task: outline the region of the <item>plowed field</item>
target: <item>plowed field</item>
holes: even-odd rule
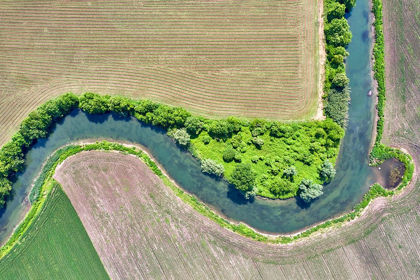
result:
[[[277,119],[306,119],[315,115],[317,107],[318,68],[318,2],[310,0],[259,1],[255,0],[235,1],[118,1],[0,1],[0,146],[10,137],[20,122],[29,112],[49,98],[71,91],[78,93],[92,91],[104,94],[119,94],[135,97],[143,97],[170,104],[184,107],[194,112],[208,116],[226,116],[231,115]]]
[[[250,240],[220,227],[195,211],[176,197],[148,167],[135,157],[116,153],[91,151],[78,154],[65,161],[54,176],[62,184],[92,241],[111,279],[414,279],[420,272],[419,260],[420,208],[411,206],[416,203],[420,191],[417,187],[408,195],[390,202],[383,198],[375,201],[361,219],[341,228],[293,245],[269,245]]]

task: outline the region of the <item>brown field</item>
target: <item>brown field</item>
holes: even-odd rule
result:
[[[76,93],[91,91],[103,94],[119,94],[138,98],[143,97],[169,104],[184,107],[196,113],[208,116],[227,116],[262,117],[272,119],[307,119],[315,115],[318,103],[318,2],[310,0],[259,1],[255,0],[233,1],[121,1],[0,1],[0,141],[1,146],[10,137],[24,117],[33,109],[48,99],[69,91]]]
[[[410,195],[389,200],[383,198],[375,201],[361,218],[351,224],[293,245],[269,245],[250,240],[222,228],[195,211],[175,196],[148,167],[135,157],[116,153],[91,151],[79,154],[65,161],[54,176],[63,186],[82,221],[111,279],[330,279],[414,279],[420,272],[420,207],[414,207],[420,194],[418,181],[417,188],[411,188]]]
[[[410,149],[414,153],[420,153],[420,40],[420,2],[416,0],[392,1],[388,0],[384,2],[384,23],[386,71],[386,93],[387,99],[385,111],[385,120],[393,120],[387,122],[384,131],[384,141],[388,144],[396,146],[404,146]]]

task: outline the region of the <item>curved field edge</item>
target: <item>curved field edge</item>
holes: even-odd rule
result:
[[[31,218],[30,224],[20,237],[19,242],[4,255],[5,251],[1,250],[3,256],[0,260],[0,274],[3,279],[55,279],[73,277],[80,279],[110,279],[80,219],[67,196],[56,181],[50,180],[45,187],[44,197],[37,206],[32,208],[37,212],[27,218]]]
[[[411,156],[398,149],[387,146],[381,143],[384,127],[385,118],[384,115],[386,95],[385,74],[385,47],[383,25],[382,0],[372,0],[372,12],[374,16],[374,20],[373,24],[375,33],[373,50],[374,62],[373,66],[374,78],[377,82],[377,87],[378,95],[376,109],[377,107],[377,113],[376,136],[374,145],[370,154],[370,166],[378,166],[383,163],[386,159],[395,158],[401,161],[405,165],[406,170],[401,183],[396,190],[400,190],[405,186],[406,186],[413,176],[414,169],[414,163]]]
[[[115,151],[136,156],[146,164],[163,182],[173,193],[195,210],[224,228],[243,236],[258,241],[275,244],[287,244],[303,240],[318,233],[324,232],[329,229],[339,227],[361,216],[372,200],[377,197],[386,197],[400,193],[404,186],[408,184],[409,180],[403,180],[397,191],[387,191],[377,183],[373,185],[360,203],[355,206],[353,211],[338,218],[326,221],[294,235],[269,235],[260,233],[248,226],[242,223],[236,224],[218,215],[194,196],[185,192],[172,181],[145,152],[133,146],[128,146],[117,143],[103,141],[90,144],[78,145],[68,145],[56,151],[46,162],[39,178],[44,178],[43,183],[32,189],[31,196],[35,193],[40,193],[27,215],[8,241],[0,250],[0,258],[4,257],[12,250],[15,245],[20,243],[45,204],[51,189],[51,182],[57,166],[70,157],[81,152],[94,150],[103,151]],[[412,178],[407,173],[413,170],[407,167],[403,178]]]

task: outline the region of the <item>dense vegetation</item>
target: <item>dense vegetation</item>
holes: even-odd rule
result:
[[[316,184],[327,181],[320,173],[321,165],[327,160],[334,163],[338,152],[339,144],[344,133],[342,128],[331,120],[284,124],[257,119],[251,122],[233,117],[219,120],[211,120],[194,116],[183,109],[160,104],[147,100],[138,101],[118,96],[99,95],[92,93],[86,93],[80,96],[69,93],[49,101],[30,114],[23,122],[19,131],[13,136],[12,141],[3,146],[0,152],[0,205],[4,204],[5,199],[10,190],[14,175],[22,169],[24,153],[38,138],[47,137],[55,122],[77,107],[90,114],[99,114],[114,112],[122,116],[133,116],[141,121],[167,129],[169,134],[180,146],[187,147],[201,160],[210,160],[203,163],[203,172],[218,175],[224,175],[230,183],[238,182],[231,176],[239,163],[249,164],[255,178],[247,189],[237,186],[249,195],[254,193],[271,198],[283,198],[296,196],[301,179],[313,180]],[[35,192],[31,197],[32,202],[38,196]]]
[[[72,110],[78,106],[79,98],[72,94],[66,94],[56,99],[48,101],[30,114],[22,123],[19,131],[12,137],[12,141],[5,144],[0,151],[0,208],[5,205],[5,200],[10,191],[14,174],[22,170],[24,162],[24,154],[31,145],[39,138],[47,137],[48,133],[55,122],[59,119],[68,114]]]
[[[50,186],[51,190],[41,212],[34,219],[28,230],[22,236],[23,242],[17,245],[5,256],[0,261],[0,274],[2,279],[109,279],[109,278],[93,245],[84,227],[77,214],[66,195],[57,183],[53,182]]]
[[[373,24],[375,28],[375,39],[373,51],[374,59],[374,64],[373,68],[374,72],[374,77],[377,82],[378,99],[377,108],[378,119],[377,124],[377,133],[375,141],[375,146],[379,146],[382,138],[384,122],[385,96],[385,61],[383,25],[382,14],[382,0],[373,0],[372,11],[375,17],[374,23]]]
[[[232,118],[226,120],[213,121],[204,125],[203,131],[191,139],[191,150],[193,154],[202,159],[211,159],[218,163],[223,164],[225,171],[225,175],[232,184],[232,176],[238,165],[242,164],[250,164],[251,169],[256,173],[254,188],[238,188],[247,193],[252,193],[271,198],[284,198],[296,196],[299,190],[299,185],[303,179],[313,180],[317,184],[329,181],[329,178],[322,177],[321,170],[325,161],[334,162],[338,153],[340,140],[343,135],[343,130],[330,119],[322,122],[315,121],[303,123],[283,124],[276,122],[269,122],[257,119],[251,122],[242,121]]]
[[[349,81],[345,73],[345,58],[349,55],[345,48],[350,43],[352,36],[347,21],[344,17],[346,11],[350,11],[355,4],[355,0],[326,0],[325,7],[326,14],[324,31],[326,39],[326,48],[327,56],[325,70],[324,97],[326,101],[325,112],[326,116],[332,119],[342,127],[346,127],[348,115],[348,105],[350,98],[348,85]]]

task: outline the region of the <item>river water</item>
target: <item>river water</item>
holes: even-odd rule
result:
[[[0,212],[0,243],[4,243],[15,227],[20,221],[28,208],[24,202],[30,190],[31,184],[40,170],[41,165],[52,152],[63,145],[79,140],[100,138],[138,143],[146,147],[174,180],[187,191],[193,194],[217,211],[230,219],[243,222],[260,231],[272,233],[291,233],[351,210],[362,198],[371,184],[375,182],[380,174],[368,166],[368,155],[374,127],[374,97],[368,97],[367,92],[372,89],[371,64],[370,50],[372,43],[369,0],[358,0],[356,6],[348,16],[353,38],[348,48],[350,55],[347,60],[347,74],[350,79],[351,95],[351,104],[349,108],[349,122],[336,165],[337,173],[332,182],[324,187],[324,195],[309,205],[305,205],[295,199],[283,200],[266,200],[258,198],[248,202],[224,181],[218,181],[202,173],[198,162],[190,155],[177,147],[164,131],[142,123],[132,118],[122,118],[112,114],[97,116],[88,115],[77,110],[58,124],[49,138],[40,140],[27,154],[26,168],[13,186],[12,198],[7,202],[7,207]]]

